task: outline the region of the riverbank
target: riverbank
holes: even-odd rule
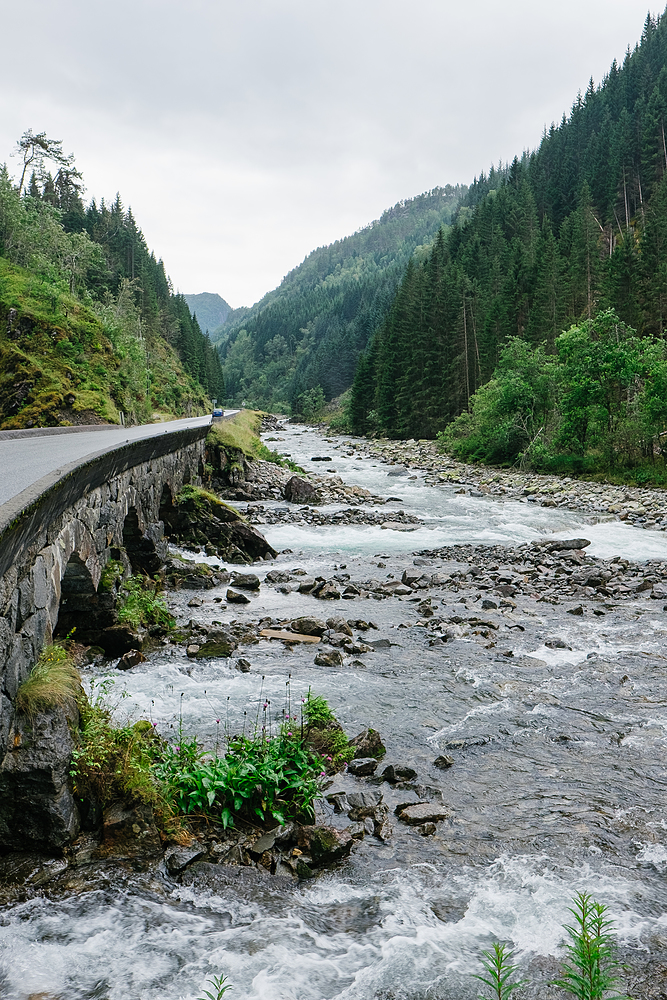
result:
[[[522,499],[547,507],[575,510],[601,515],[610,514],[622,521],[652,530],[667,530],[667,491],[661,487],[645,488],[593,482],[559,476],[474,466],[458,462],[439,452],[435,442],[410,440],[401,442],[379,439],[346,439],[349,448],[358,454],[378,457],[390,465],[425,472],[427,484],[448,483],[460,485],[465,493],[472,495],[481,494],[491,498]]]

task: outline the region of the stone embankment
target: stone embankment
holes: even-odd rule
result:
[[[587,481],[558,476],[473,466],[458,462],[440,453],[435,442],[409,440],[403,442],[359,439],[345,442],[349,449],[347,454],[367,455],[380,458],[392,465],[427,472],[425,482],[431,486],[440,483],[460,485],[462,494],[508,500],[524,500],[546,507],[570,509],[597,515],[609,515],[650,530],[667,530],[667,493],[664,489],[614,485]]]

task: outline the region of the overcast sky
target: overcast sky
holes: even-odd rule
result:
[[[6,0],[3,5],[2,100],[0,104],[0,162],[6,160],[18,137],[28,127],[62,140],[84,174],[88,196],[112,198],[118,190],[180,292],[218,291],[234,307],[255,302],[313,249],[359,229],[397,201],[445,183],[466,183],[488,166],[538,144],[543,128],[570,108],[578,89],[585,90],[591,74],[597,84],[613,62],[640,38],[648,0],[366,0],[84,0]]]

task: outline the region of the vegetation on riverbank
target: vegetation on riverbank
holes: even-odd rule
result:
[[[138,628],[142,626],[157,625],[169,630],[175,626],[175,618],[169,611],[165,600],[159,594],[157,582],[141,575],[135,575],[125,582],[122,587],[117,608],[117,615],[119,623]]]
[[[518,465],[543,472],[567,474],[611,475],[642,484],[667,484],[667,437],[663,429],[667,423],[667,349],[664,342],[640,338],[619,320],[612,309],[570,329],[557,338],[555,356],[514,337],[502,351],[494,377],[476,392],[470,407],[437,436],[442,449],[460,460],[504,466]]]
[[[37,713],[56,706],[67,706],[77,704],[82,693],[80,676],[76,668],[72,654],[66,647],[66,643],[55,643],[46,646],[40,655],[28,678],[21,684],[16,695],[15,703],[17,710],[29,717],[34,717]]]
[[[267,447],[261,440],[259,436],[264,414],[260,411],[243,409],[227,419],[213,423],[207,437],[207,446],[233,452],[238,451],[248,458],[266,461],[288,468],[296,472],[304,472],[299,466]]]
[[[93,201],[83,206],[81,178],[70,157],[63,157],[60,143],[27,132],[21,139],[19,155],[32,155],[33,176],[14,183],[4,165],[0,170],[0,427],[48,426],[92,422],[119,422],[121,411],[129,422],[146,422],[158,417],[203,413],[209,408],[208,396],[225,397],[220,358],[194,320],[182,296],[174,295],[163,265],[147,248],[143,234],[118,197],[111,206]],[[47,169],[48,163],[60,167],[54,178]]]

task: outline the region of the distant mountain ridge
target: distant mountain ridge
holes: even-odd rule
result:
[[[337,396],[351,385],[358,358],[390,306],[408,260],[415,254],[426,253],[440,228],[448,225],[467,187],[446,185],[398,203],[383,213],[381,217],[351,235],[313,251],[275,288],[249,309],[228,318],[224,329],[225,341],[220,346],[229,400],[268,409],[287,406],[298,409],[301,396],[320,389],[328,399]]]
[[[200,328],[211,336],[217,333],[224,326],[233,311],[231,307],[218,293],[202,292],[194,294],[184,294],[183,297],[189,306],[191,313],[196,315]]]

